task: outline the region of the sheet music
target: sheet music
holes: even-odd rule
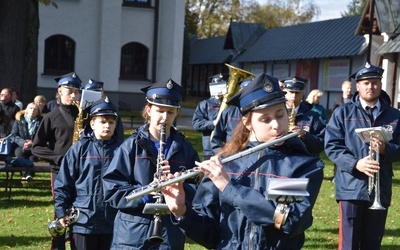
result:
[[[88,90],[83,90],[82,93],[81,97],[80,106],[83,109],[85,109],[92,105],[92,104],[100,99],[101,99],[102,93],[98,91]]]
[[[355,129],[355,131],[360,138],[364,143],[369,143],[370,141],[370,134],[372,131],[373,135],[373,136],[377,137],[381,140],[385,142],[387,142],[391,140],[392,138],[392,133],[390,132],[386,129],[382,127],[373,127],[369,128],[359,128]]]

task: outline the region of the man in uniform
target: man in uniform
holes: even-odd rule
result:
[[[82,82],[76,73],[73,72],[68,74],[55,78],[58,86],[58,93],[60,97],[60,106],[47,114],[42,120],[33,141],[32,152],[35,156],[40,158],[49,162],[51,167],[51,186],[53,192],[54,182],[57,176],[62,159],[72,144],[73,143],[75,119],[78,116],[79,110],[75,103],[78,101],[80,88]],[[52,237],[52,249],[65,249],[65,237]]]
[[[340,212],[339,241],[339,249],[379,249],[384,233],[387,215],[391,200],[393,171],[392,163],[400,160],[400,130],[399,125],[400,111],[390,106],[391,102],[386,92],[382,90],[382,79],[383,69],[367,63],[364,67],[351,76],[356,80],[357,91],[353,96],[350,102],[340,106],[335,109],[327,126],[325,137],[325,151],[327,155],[337,166],[335,178],[336,194],[336,199],[339,204]],[[355,130],[359,128],[368,128],[377,126],[384,128],[388,133],[392,133],[392,139],[386,142],[372,134],[372,143],[365,143],[358,136]],[[379,177],[379,186],[380,192],[372,192],[369,188],[369,178],[375,178]],[[384,209],[369,209],[375,198],[379,199]],[[370,158],[370,149],[381,156],[379,161]]]
[[[321,117],[318,113],[311,111],[312,105],[305,101],[303,101],[304,91],[307,80],[296,76],[294,76],[283,80],[284,85],[283,90],[287,92],[285,96],[287,100],[286,104],[289,114],[289,131],[298,131],[300,137],[311,155],[318,156],[324,150],[324,135],[326,126]]]

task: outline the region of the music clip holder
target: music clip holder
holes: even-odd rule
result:
[[[386,142],[392,140],[392,133],[388,130],[383,127],[371,127],[369,128],[359,128],[355,129],[355,131],[359,137],[364,143],[368,143],[370,142],[371,134],[372,132],[372,136],[375,137],[379,138],[381,141]]]
[[[170,214],[170,211],[167,205],[168,204],[162,203],[146,203],[144,208],[142,212],[144,214],[156,214],[163,215]]]
[[[268,194],[267,199],[271,200],[275,200],[278,202],[287,202],[300,201],[304,200],[304,197],[310,195],[306,189],[308,184],[309,178],[293,178],[283,179],[271,178],[267,180],[267,190]]]
[[[275,210],[273,217],[274,223],[274,227],[279,230],[285,224],[290,211],[290,207],[288,207],[288,203],[293,202],[300,201],[304,200],[304,197],[310,195],[306,189],[308,184],[309,178],[293,178],[283,179],[271,178],[267,180],[267,199],[271,200],[275,200],[278,204]]]

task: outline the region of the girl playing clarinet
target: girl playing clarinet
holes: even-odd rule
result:
[[[146,103],[142,114],[146,123],[135,131],[118,149],[104,177],[104,197],[118,212],[114,224],[114,231],[111,249],[184,249],[185,235],[178,227],[172,224],[168,215],[161,216],[161,233],[155,238],[161,238],[162,244],[149,240],[153,235],[153,230],[156,225],[153,214],[143,214],[146,203],[155,204],[156,197],[152,194],[127,202],[126,198],[132,191],[145,186],[154,181],[155,174],[157,170],[157,159],[160,153],[166,157],[162,164],[162,174],[164,179],[168,173],[175,173],[195,167],[195,161],[199,161],[199,156],[189,142],[172,126],[178,115],[183,93],[181,86],[171,80],[156,83],[141,90],[146,93]],[[195,181],[185,181],[184,188],[188,204],[192,201],[195,191]],[[161,128],[165,125],[166,136],[160,136]],[[164,145],[164,152],[159,152],[160,145]],[[160,137],[165,137],[167,141],[161,141]]]

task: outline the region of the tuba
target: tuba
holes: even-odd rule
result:
[[[247,71],[233,66],[228,64],[224,64],[229,68],[229,78],[227,86],[227,92],[224,96],[219,109],[216,119],[217,123],[220,118],[222,111],[228,107],[227,101],[235,94],[239,91],[240,87],[238,83],[242,81],[255,76],[253,73]],[[212,139],[214,130],[210,136],[210,140]]]

